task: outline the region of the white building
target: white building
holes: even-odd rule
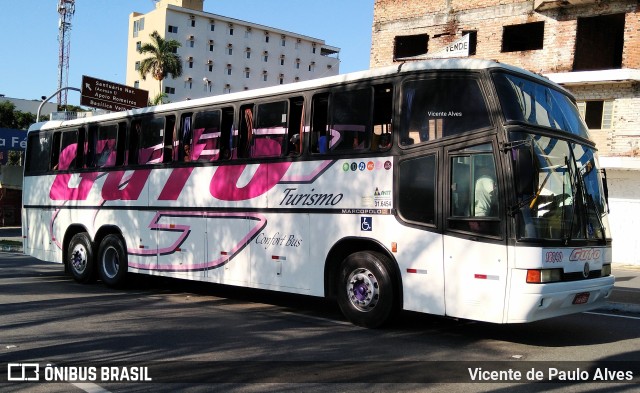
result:
[[[127,61],[126,84],[149,91],[150,98],[157,96],[160,88],[172,102],[306,80],[339,74],[339,48],[326,45],[323,40],[202,11],[204,0],[159,0],[154,10],[146,14],[132,13],[129,18],[129,31]],[[160,83],[150,75],[143,81],[138,70],[141,61],[145,56],[136,51],[142,44],[150,42],[149,35],[156,30],[166,40],[174,39],[182,45],[177,52],[183,61],[183,75],[175,79],[168,77]]]

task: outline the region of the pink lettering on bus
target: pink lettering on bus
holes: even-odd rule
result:
[[[62,174],[58,174],[55,179],[50,190],[50,200],[86,200],[93,185],[98,175],[97,171],[89,173],[82,173],[78,175],[80,182],[76,187],[69,187],[69,183],[73,175],[69,173]]]
[[[146,183],[151,172],[150,168],[145,170],[136,170],[127,181],[122,182],[126,171],[119,171],[109,172],[102,189],[102,198],[105,200],[135,200],[139,199],[141,193]],[[121,188],[124,183],[126,183],[123,189]]]
[[[212,178],[210,185],[210,192],[212,196],[220,200],[227,201],[238,201],[251,199],[264,194],[278,184],[291,165],[291,162],[281,162],[283,163],[260,164],[250,181],[244,187],[238,187],[237,184],[239,179],[247,165],[238,165],[218,167]]]

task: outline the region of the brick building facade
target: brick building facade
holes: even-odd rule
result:
[[[569,89],[576,97],[580,111],[599,150],[602,165],[607,168],[609,181],[611,213],[610,222],[614,238],[613,257],[615,262],[640,264],[640,244],[636,239],[634,222],[640,217],[640,197],[637,192],[640,187],[640,2],[635,0],[435,0],[427,2],[418,0],[375,0],[370,67],[374,68],[419,58],[427,58],[469,33],[469,57],[490,59],[524,68],[543,75]]]

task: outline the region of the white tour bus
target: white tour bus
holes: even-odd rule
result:
[[[335,298],[349,321],[372,328],[385,322],[399,309],[498,323],[526,322],[597,308],[611,294],[613,283],[606,183],[592,142],[570,94],[546,79],[520,69],[490,61],[465,59],[412,62],[375,70],[68,121],[39,122],[29,129],[23,193],[24,253],[46,261],[62,263],[75,280],[84,283],[100,278],[107,286],[120,286],[129,272]]]

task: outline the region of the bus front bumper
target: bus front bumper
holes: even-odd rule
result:
[[[534,321],[591,310],[603,306],[613,290],[615,276],[610,276],[586,280],[541,284],[526,284],[526,277],[515,273],[512,279],[511,292],[509,299],[505,323],[521,323]]]

